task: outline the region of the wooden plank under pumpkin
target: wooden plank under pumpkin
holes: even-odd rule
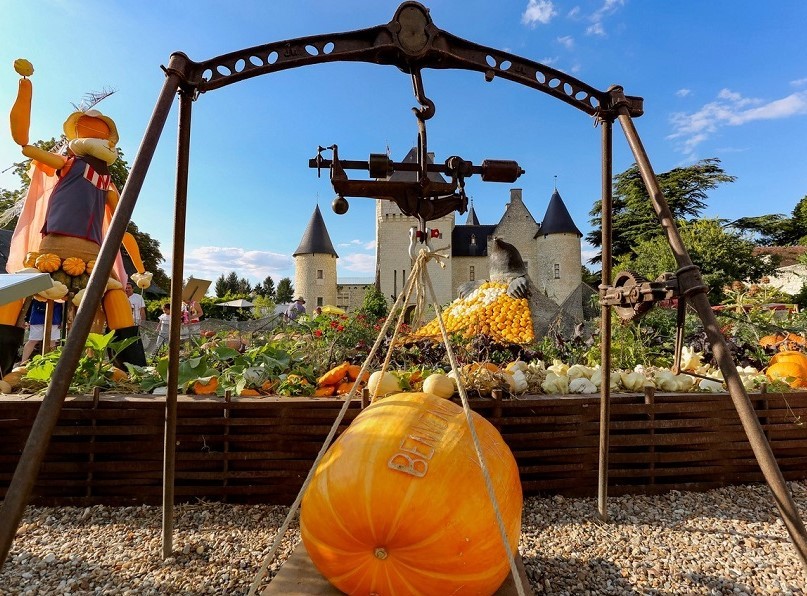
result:
[[[319,572],[313,564],[302,542],[300,542],[291,555],[280,568],[266,589],[262,592],[262,596],[337,596],[343,593],[331,585]],[[531,596],[533,594],[523,563],[522,558],[519,553],[515,560],[524,593]],[[509,596],[518,593],[511,573],[500,588],[495,592],[495,596]]]

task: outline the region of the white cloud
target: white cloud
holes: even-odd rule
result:
[[[624,5],[624,0],[604,0],[603,5],[589,16],[589,20],[593,23],[586,29],[586,35],[594,35],[602,37],[606,36],[606,32],[603,24],[603,20]]]
[[[562,36],[556,38],[556,41],[568,49],[572,49],[574,46],[574,40],[572,36]]]
[[[691,90],[686,88],[678,89],[675,93],[676,96],[681,97],[686,97],[690,95],[691,94]]]
[[[345,247],[358,246],[364,244],[364,241],[358,239],[354,239],[347,242],[338,244],[337,246],[341,247]]]
[[[600,254],[600,248],[594,246],[584,241],[581,248],[581,254],[582,260],[584,264],[588,264],[591,259]]]
[[[587,27],[585,32],[587,36],[588,35],[605,36],[606,34],[601,22],[597,22]]]
[[[545,64],[543,65],[551,66],[558,63],[559,57],[555,56],[556,57],[547,57],[540,60],[540,63]]]
[[[364,245],[364,249],[367,250],[373,250],[375,249],[377,245],[377,241],[375,239],[373,240],[365,243]]]
[[[340,255],[339,264],[340,268],[354,273],[374,275],[375,273],[375,255],[360,253],[353,253],[341,256]]]
[[[716,101],[708,103],[694,113],[677,112],[670,116],[674,131],[666,138],[680,142],[679,149],[688,155],[694,152],[695,147],[708,139],[721,128],[727,126],[737,126],[754,121],[786,118],[807,113],[807,91],[793,93],[783,98],[767,102],[759,99],[745,97],[728,89],[723,89],[719,93]]]
[[[807,78],[800,78],[802,79],[798,79],[791,81],[790,80],[790,85],[794,86],[795,87],[801,87],[807,85]]]
[[[223,274],[226,275],[235,270],[238,275],[254,282],[262,282],[267,276],[271,276],[276,282],[285,277],[293,278],[294,274],[293,258],[289,255],[231,247],[203,246],[186,252],[184,263],[184,277],[192,276],[214,282]],[[169,273],[172,266],[170,260],[163,269]]]
[[[521,22],[524,24],[534,28],[539,24],[548,24],[553,17],[557,15],[557,11],[554,6],[551,0],[529,0],[526,10],[522,15]]]
[[[576,19],[580,16],[581,10],[579,6],[575,6],[568,12],[567,17],[571,19]]]

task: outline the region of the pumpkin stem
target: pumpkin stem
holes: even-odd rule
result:
[[[382,560],[386,559],[388,555],[386,550],[382,547],[377,547],[374,551],[374,556],[379,559]]]

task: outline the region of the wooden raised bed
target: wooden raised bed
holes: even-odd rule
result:
[[[341,400],[281,397],[225,399],[205,396],[180,396],[178,402],[176,493],[177,501],[203,499],[247,503],[289,504],[294,499],[342,404]],[[728,394],[617,394],[612,396],[609,465],[609,494],[658,493],[670,490],[705,490],[725,485],[764,481]],[[36,505],[161,504],[165,398],[152,396],[104,394],[95,402],[91,396],[67,397],[30,501]],[[474,399],[471,406],[499,428],[518,461],[525,495],[554,494],[595,497],[597,491],[599,396],[530,396],[514,400]],[[784,394],[754,394],[750,396],[786,480],[807,479],[807,391]],[[41,400],[29,395],[0,396],[0,497],[4,496]],[[346,427],[362,407],[352,403],[342,424]]]

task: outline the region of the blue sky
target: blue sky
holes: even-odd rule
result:
[[[426,3],[437,27],[465,39],[547,64],[603,91],[614,83],[645,100],[645,114],[635,122],[656,172],[717,156],[737,181],[711,193],[705,215],[730,219],[768,213],[788,213],[807,192],[807,50],[803,45],[807,3],[797,0],[763,3],[740,0],[590,0],[434,0]],[[398,160],[417,142],[411,79],[394,68],[358,63],[336,63],[306,67],[256,78],[202,95],[194,104],[185,275],[211,279],[233,270],[254,282],[293,276],[293,254],[314,207],[319,203],[337,253],[339,277],[372,277],[374,270],[374,204],[370,199],[353,198],[347,215],[338,216],[329,209],[333,194],[326,173],[319,179],[307,165],[319,145],[338,144],[342,158],[359,159],[388,150]],[[110,87],[117,92],[97,107],[116,120],[126,160],[132,164],[165,76],[160,68],[178,50],[197,62],[244,48],[287,39],[373,27],[391,21],[399,2],[384,0],[287,0],[231,2],[164,0],[160,2],[32,0],[4,0],[0,32],[0,107],[7,113],[14,100],[18,78],[11,65],[16,57],[26,57],[35,65],[31,140],[58,136],[64,119],[88,92]],[[600,134],[589,116],[542,93],[500,79],[487,83],[479,72],[425,70],[424,93],[436,103],[436,115],[428,122],[429,146],[439,161],[456,154],[479,164],[485,158],[518,160],[527,173],[514,185],[486,183],[472,176],[466,187],[482,224],[498,222],[512,187],[522,188],[526,205],[541,220],[557,177],[557,187],[581,230],[590,230],[588,213],[600,192]],[[170,274],[177,113],[174,106],[133,215],[139,227],[160,241]],[[634,162],[618,125],[614,127],[615,174]],[[0,138],[0,170],[20,159],[19,149],[7,134]],[[17,180],[8,172],[0,175],[0,188],[17,188]]]

